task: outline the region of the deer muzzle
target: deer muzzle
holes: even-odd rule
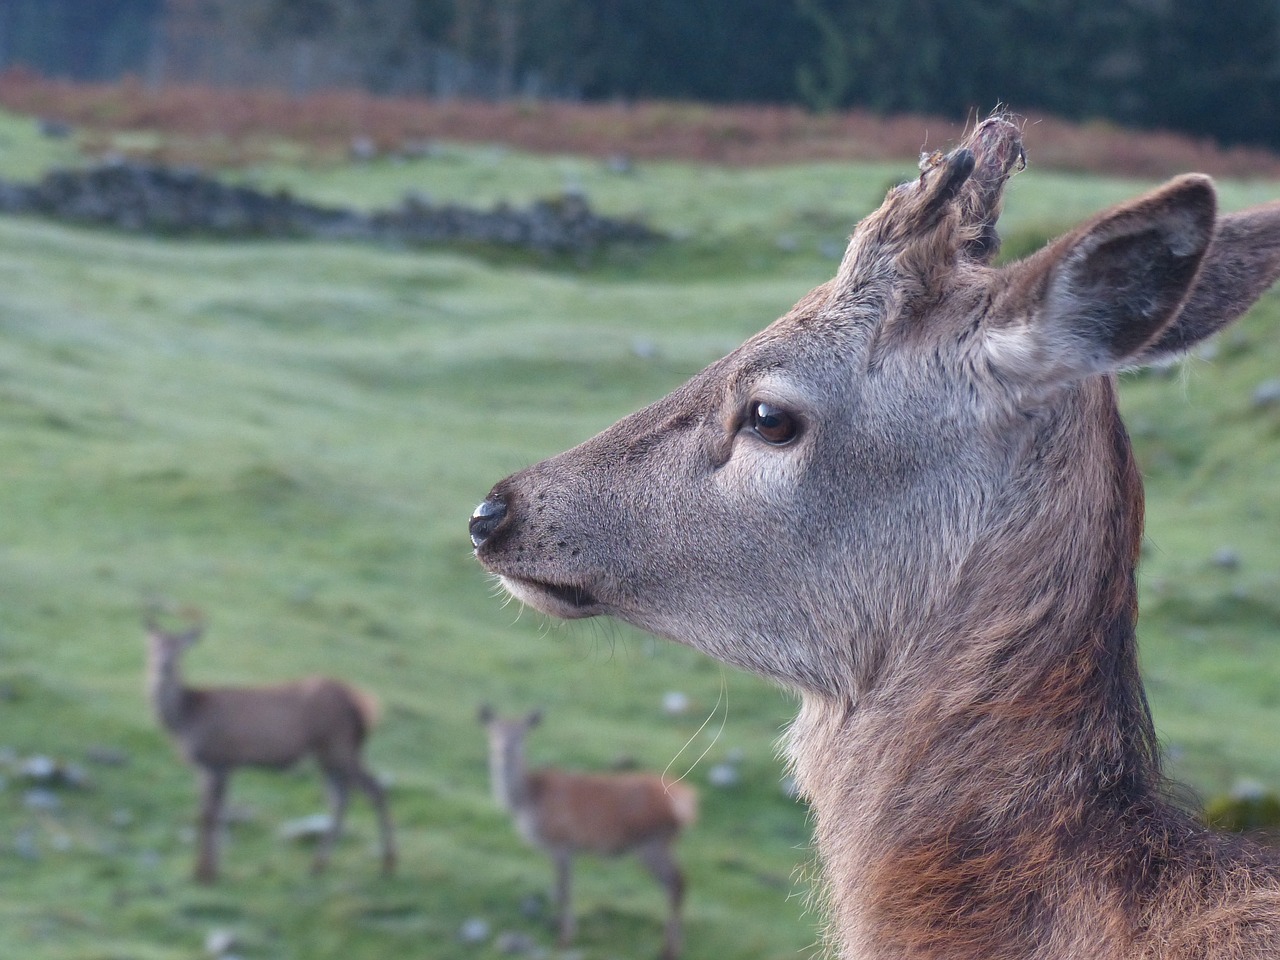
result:
[[[601,604],[590,589],[567,576],[563,580],[555,578],[554,552],[536,536],[527,543],[518,543],[512,550],[509,542],[514,537],[519,540],[521,523],[518,510],[512,508],[507,498],[496,489],[474,509],[469,521],[469,533],[477,558],[488,572],[498,575],[504,588],[517,599],[547,614],[567,619],[573,619],[597,615],[602,612]]]

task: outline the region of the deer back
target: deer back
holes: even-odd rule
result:
[[[651,841],[673,838],[693,817],[695,803],[691,789],[680,784],[668,784],[654,774],[589,774],[546,768],[528,773],[528,793],[538,842],[548,847],[615,855]]]
[[[287,683],[252,687],[222,686],[190,689],[188,718],[179,736],[192,762],[207,766],[236,765],[287,767],[307,755],[319,752],[332,757],[355,756],[367,735],[367,722],[355,692],[343,682],[319,677]]]

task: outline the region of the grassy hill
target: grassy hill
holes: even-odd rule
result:
[[[605,213],[641,213],[682,240],[645,261],[619,258],[590,269],[343,245],[165,242],[0,218],[0,812],[0,955],[46,960],[197,957],[211,929],[236,932],[244,958],[496,958],[496,943],[462,944],[457,932],[469,917],[552,942],[545,922],[522,911],[522,901],[549,886],[550,865],[522,844],[489,797],[477,703],[548,709],[531,747],[536,760],[601,768],[623,757],[682,773],[703,790],[703,818],[679,849],[689,875],[688,959],[794,957],[814,942],[814,919],[803,912],[806,812],[783,793],[773,745],[795,704],[784,692],[613,623],[555,624],[503,603],[471,558],[465,520],[492,483],[510,471],[587,437],[722,355],[831,273],[843,234],[911,164],[737,170],[658,162],[621,176],[592,161],[456,147],[413,162],[324,167],[259,167],[244,175],[322,201],[381,207],[412,187],[440,199],[522,201],[572,183]],[[1204,793],[1248,778],[1280,786],[1280,406],[1254,403],[1257,385],[1280,376],[1280,297],[1271,294],[1247,321],[1179,372],[1136,376],[1124,384],[1125,404],[1150,486],[1142,641],[1154,708],[1176,774]],[[314,772],[239,775],[231,801],[244,809],[225,852],[225,883],[209,891],[189,884],[193,782],[157,729],[142,696],[142,605],[153,599],[196,605],[208,615],[211,630],[187,663],[193,681],[251,682],[325,671],[375,690],[385,717],[370,746],[373,765],[391,780],[404,869],[393,881],[376,877],[373,817],[357,797],[348,839],[325,878],[307,876],[308,852],[276,837],[280,822],[322,809]],[[578,887],[581,957],[592,960],[656,953],[663,914],[660,891],[632,864],[583,864]],[[1013,185],[1006,221],[1011,249],[1028,249],[1093,210],[1143,189],[1143,183],[1037,172],[1034,167]],[[34,809],[18,761],[37,753],[84,766],[90,786],[57,791],[58,810]],[[34,138],[27,120],[1,119],[0,176],[27,176],[65,150]],[[1280,196],[1277,184],[1225,183],[1228,207]],[[739,754],[742,783],[725,791],[707,786],[708,769]],[[694,706],[675,718],[660,709],[666,691],[685,692]]]

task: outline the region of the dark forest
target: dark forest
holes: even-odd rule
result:
[[[1209,0],[876,0],[336,0],[8,0],[0,6],[0,67],[23,66],[52,77],[100,81],[132,75],[151,85],[179,82],[283,88],[299,94],[345,86],[385,94],[502,99],[521,97],[600,101],[652,99],[737,103],[792,103],[820,112],[858,106],[884,113],[919,112],[959,117],[1004,103],[1078,120],[1103,119],[1139,128],[1176,130],[1229,144],[1248,143],[1280,148],[1280,5],[1273,0],[1236,0],[1228,17]]]

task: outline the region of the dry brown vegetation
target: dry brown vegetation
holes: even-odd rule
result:
[[[83,85],[45,79],[19,69],[0,74],[0,108],[73,124],[89,148],[106,146],[112,133],[147,132],[165,135],[150,151],[151,158],[174,163],[198,158],[205,165],[238,165],[260,159],[283,139],[322,155],[343,155],[358,137],[382,152],[435,141],[502,143],[531,152],[696,160],[734,165],[768,165],[820,160],[897,160],[958,141],[964,124],[942,118],[913,116],[882,117],[863,111],[815,115],[793,106],[717,106],[663,102],[592,104],[539,101],[487,102],[378,97],[355,91],[338,91],[295,97],[279,91],[173,86],[152,90],[133,80],[111,85]],[[1158,178],[1191,169],[1230,177],[1280,177],[1280,155],[1256,148],[1221,148],[1210,142],[1169,133],[1128,131],[1102,122],[1080,124],[1029,114],[1026,123],[1034,124],[1038,167]]]

